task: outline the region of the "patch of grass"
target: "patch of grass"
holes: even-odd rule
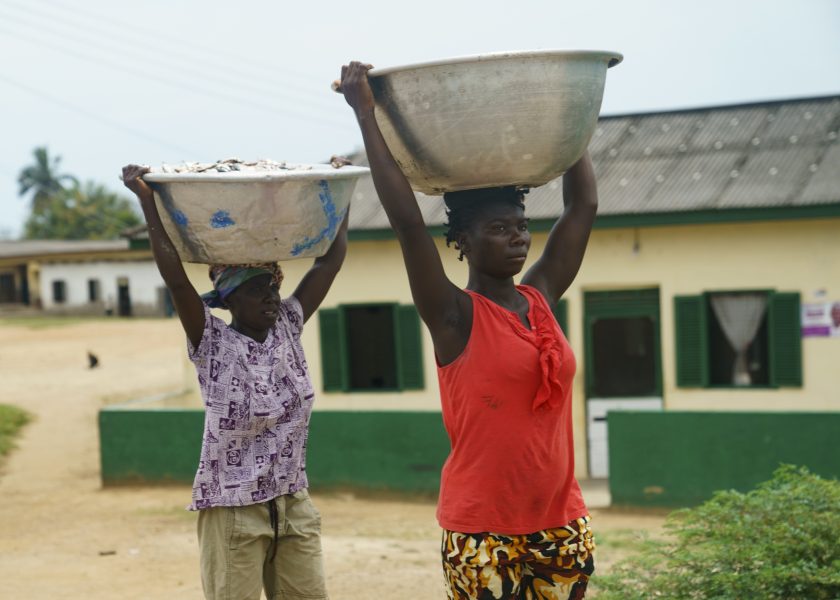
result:
[[[19,408],[13,406],[0,404],[0,457],[6,455],[14,446],[13,442],[21,427],[31,420],[29,414]]]
[[[645,530],[622,529],[607,531],[595,530],[595,541],[599,550],[620,550],[635,549],[649,542],[651,537],[649,533]]]

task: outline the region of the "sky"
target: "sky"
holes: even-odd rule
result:
[[[17,174],[32,161],[33,148],[46,145],[52,155],[61,157],[60,171],[121,191],[120,166],[131,162],[154,165],[232,157],[314,163],[357,150],[362,143],[351,110],[329,86],[348,60],[362,60],[383,67],[499,51],[554,49],[595,49],[622,52],[625,61],[608,72],[601,114],[614,115],[840,94],[840,0],[706,0],[692,3],[669,0],[534,0],[465,2],[452,0],[394,1],[321,1],[244,0],[238,3],[209,0],[0,0],[0,205],[0,239],[19,237],[30,206],[18,193]]]

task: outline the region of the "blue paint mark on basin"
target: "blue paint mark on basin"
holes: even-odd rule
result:
[[[291,256],[297,256],[309,249],[325,239],[332,239],[344,218],[346,211],[337,212],[327,180],[320,180],[318,184],[320,188],[319,197],[323,210],[327,219],[327,225],[315,236],[311,238],[307,236],[303,241],[295,244],[291,250]]]
[[[171,213],[171,217],[176,224],[184,228],[188,223],[188,219],[184,213],[180,210],[174,209]]]
[[[219,228],[225,228],[230,226],[235,225],[235,221],[231,218],[228,211],[219,210],[212,215],[210,222],[211,227],[218,229]]]

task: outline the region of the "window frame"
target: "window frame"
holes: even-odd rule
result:
[[[777,303],[786,298],[796,297],[797,306],[801,306],[801,293],[780,291],[773,288],[744,288],[740,289],[721,289],[705,290],[696,294],[673,295],[674,310],[675,385],[678,388],[717,390],[771,390],[791,387],[796,388],[804,388],[804,377],[800,331],[797,347],[793,350],[799,360],[795,368],[796,375],[793,383],[779,383],[780,376],[776,344],[777,331],[783,324],[782,318],[775,313],[779,310]],[[720,294],[754,294],[765,293],[768,300],[766,317],[767,321],[768,383],[744,386],[744,385],[710,383],[711,370],[708,327],[706,316],[710,307],[710,297]],[[699,338],[698,346],[689,350],[697,353],[699,347],[699,364],[702,371],[698,380],[685,381],[685,355],[686,351],[682,328],[679,303],[698,299],[702,303],[699,318],[703,331]]]
[[[710,301],[712,296],[730,294],[756,294],[761,293],[766,295],[767,301],[767,305],[765,317],[768,321],[767,333],[768,351],[768,372],[770,369],[771,352],[770,349],[770,307],[771,297],[774,291],[771,289],[728,289],[724,290],[708,290],[699,295],[703,298],[704,307],[707,312],[711,309]],[[772,376],[768,373],[768,383],[745,386],[738,386],[733,383],[727,384],[711,383],[710,379],[711,359],[709,355],[710,350],[707,346],[706,351],[706,361],[708,373],[706,375],[708,382],[705,387],[709,389],[776,389],[778,386],[772,384]],[[707,334],[707,345],[708,343],[708,332]]]
[[[52,300],[55,305],[63,305],[68,303],[68,288],[67,281],[63,279],[52,279],[51,284]],[[61,293],[59,294],[55,293],[60,287]]]
[[[7,303],[12,304],[18,302],[19,295],[18,292],[18,282],[16,273],[12,271],[4,271],[0,273],[0,281],[10,282],[12,284],[6,288],[10,294],[6,299],[0,296],[0,304]],[[0,293],[2,293],[2,286],[0,286]]]
[[[660,286],[649,286],[645,287],[621,288],[601,290],[585,290],[583,299],[584,315],[584,332],[585,362],[584,377],[585,395],[587,399],[592,399],[664,397],[662,357],[662,335],[661,308],[662,294]],[[596,319],[609,318],[633,318],[644,317],[653,320],[654,362],[654,378],[655,388],[649,396],[627,396],[603,397],[595,394],[595,362],[593,329]],[[631,306],[629,302],[623,305],[613,305],[607,310],[597,308],[590,300],[599,297],[607,298],[624,294],[633,294],[637,296],[637,306]],[[645,298],[645,294],[650,294],[651,298]],[[652,297],[656,293],[655,303]]]
[[[414,304],[400,304],[396,302],[358,302],[339,304],[333,308],[319,308],[320,350],[322,373],[322,388],[325,393],[390,393],[425,389],[425,365],[423,349],[423,337],[419,317]],[[397,355],[395,363],[396,387],[378,388],[351,387],[351,380],[346,323],[348,308],[383,307],[391,307],[392,327],[394,346]]]
[[[101,280],[97,278],[87,278],[88,304],[93,304],[98,303],[102,301],[102,289]],[[95,294],[90,293],[95,290]]]

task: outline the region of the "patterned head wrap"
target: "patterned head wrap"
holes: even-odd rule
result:
[[[214,287],[213,291],[200,295],[205,304],[211,308],[224,308],[223,302],[234,290],[247,281],[258,276],[268,274],[272,276],[274,282],[279,286],[284,278],[283,273],[279,263],[253,263],[242,265],[211,265],[209,269],[209,275]]]

